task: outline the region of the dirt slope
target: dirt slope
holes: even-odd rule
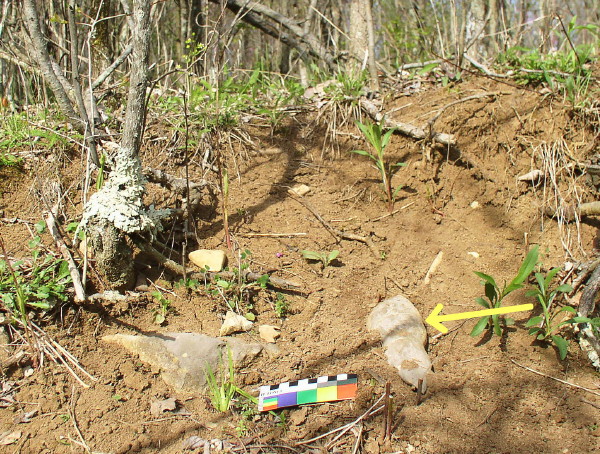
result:
[[[236,375],[241,386],[252,393],[261,385],[303,378],[352,372],[360,375],[357,400],[286,410],[287,427],[285,431],[269,417],[246,421],[238,414],[215,414],[206,396],[173,394],[155,371],[130,354],[100,340],[106,334],[188,331],[217,335],[226,307],[221,299],[208,296],[202,287],[190,293],[175,288],[165,327],[152,323],[155,302],[148,297],[135,304],[67,306],[43,326],[47,333],[66,347],[97,380],[88,388],[79,387],[65,369],[51,363],[27,378],[20,368],[9,370],[2,380],[16,402],[0,409],[0,432],[22,431],[20,441],[5,448],[7,452],[56,453],[83,452],[79,433],[93,452],[182,452],[182,441],[190,435],[228,439],[239,447],[269,443],[289,446],[337,427],[361,415],[382,394],[385,381],[392,382],[395,425],[392,440],[383,442],[381,413],[364,421],[361,452],[470,453],[592,453],[600,443],[599,376],[573,342],[568,359],[560,362],[554,349],[535,343],[523,326],[530,314],[516,313],[516,323],[503,338],[468,336],[476,320],[450,323],[451,333],[440,337],[428,326],[431,338],[428,349],[435,368],[425,400],[417,407],[415,394],[386,362],[381,345],[365,326],[366,316],[380,300],[403,292],[425,316],[440,302],[448,313],[478,309],[474,299],[484,291],[473,271],[483,271],[502,281],[512,279],[531,244],[540,244],[543,270],[586,259],[594,252],[595,220],[562,226],[540,214],[555,198],[552,184],[534,186],[516,179],[534,168],[547,169],[549,156],[558,156],[559,163],[585,160],[599,150],[593,132],[557,99],[483,79],[475,79],[453,87],[430,87],[410,96],[391,90],[384,104],[394,120],[424,125],[440,108],[460,98],[484,92],[497,95],[455,105],[444,111],[435,124],[435,130],[456,135],[457,151],[427,145],[395,134],[389,149],[390,160],[408,163],[394,176],[394,185],[403,184],[392,216],[388,216],[377,186],[377,171],[364,159],[348,151],[366,147],[354,127],[341,128],[334,160],[323,144],[324,127],[315,125],[314,114],[299,114],[270,135],[267,129],[249,126],[256,148],[243,154],[236,144],[231,162],[230,220],[235,246],[252,251],[251,269],[302,283],[301,292],[285,292],[291,311],[283,320],[274,314],[274,293],[260,292],[254,307],[259,323],[281,326],[277,356],[264,355]],[[78,158],[47,164],[42,157],[23,173],[1,170],[2,217],[38,221],[40,205],[34,191],[43,176],[57,175],[73,196],[72,214],[77,213]],[[362,242],[335,239],[311,213],[287,193],[289,187],[302,183],[312,188],[305,198],[334,228],[371,238],[381,254],[379,258]],[[594,199],[595,190],[586,179],[559,165],[559,182],[555,188],[567,201]],[[220,208],[214,220],[198,222],[196,236],[201,247],[225,248]],[[1,222],[0,232],[10,248],[9,255],[24,255],[29,234],[24,224]],[[174,396],[190,414],[151,416],[151,401]],[[338,260],[324,270],[302,258],[300,250],[327,251],[340,250]],[[145,162],[182,173],[158,147],[149,145],[144,152]],[[140,269],[169,289],[172,277],[140,255]],[[530,372],[516,363],[596,391],[596,396]],[[330,451],[351,452],[356,436],[348,433]],[[444,258],[427,286],[422,283],[429,267],[440,250]],[[522,290],[510,296],[509,304],[530,302]],[[18,424],[22,413],[38,410],[30,422]],[[259,341],[256,329],[238,337]],[[261,452],[294,452],[286,448],[271,448]],[[202,177],[202,170],[194,165],[191,177]],[[309,446],[318,447],[327,442],[320,439]],[[306,445],[298,445],[298,452],[309,452]],[[291,236],[256,236],[277,233]]]

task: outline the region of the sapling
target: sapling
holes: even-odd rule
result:
[[[483,280],[486,299],[482,297],[477,297],[476,302],[487,309],[496,308],[501,307],[503,299],[514,291],[523,287],[523,283],[529,276],[538,262],[539,248],[536,244],[529,252],[519,269],[517,274],[509,284],[500,288],[493,277],[481,272],[473,272]],[[488,326],[495,335],[502,336],[502,331],[500,315],[483,316],[474,327],[470,334],[474,337],[482,333]],[[509,318],[504,318],[505,324],[511,324],[514,322]]]
[[[382,183],[382,189],[385,195],[390,213],[392,212],[398,191],[403,187],[400,185],[394,189],[392,186],[392,178],[396,170],[400,167],[407,165],[404,163],[388,163],[385,159],[385,150],[395,129],[391,129],[383,134],[382,126],[376,123],[364,124],[357,121],[356,124],[376,152],[372,153],[362,150],[351,150],[351,152],[368,157],[374,161],[376,167],[379,171]]]
[[[565,306],[552,310],[552,304],[558,295],[570,292],[574,289],[568,284],[562,284],[551,290],[551,284],[553,280],[559,272],[561,268],[554,268],[548,272],[546,276],[541,273],[535,273],[537,287],[527,293],[527,296],[535,296],[540,304],[542,309],[542,314],[531,318],[525,325],[529,328],[529,334],[535,335],[537,339],[541,341],[554,343],[558,350],[561,360],[565,359],[568,352],[569,344],[567,340],[559,334],[560,330],[565,326],[580,323],[588,323],[592,321],[589,318],[576,316],[577,312],[572,306]],[[574,316],[566,320],[559,320],[560,314],[565,315],[572,314]]]
[[[334,250],[328,253],[326,252],[318,252],[306,250],[302,250],[302,254],[305,259],[313,261],[320,261],[323,269],[330,265],[332,261],[336,259],[339,254],[339,250]]]

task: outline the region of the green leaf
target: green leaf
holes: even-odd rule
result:
[[[431,71],[437,67],[439,63],[431,63],[424,66],[419,70],[417,72],[418,75],[423,75]]]
[[[507,326],[511,326],[515,325],[515,321],[514,319],[509,317],[505,317],[504,319],[505,323]]]
[[[542,331],[542,328],[538,327],[534,327],[528,330],[528,334],[532,335],[538,333]]]
[[[573,291],[573,287],[571,285],[567,284],[563,284],[559,286],[558,286],[555,291],[557,292],[568,293],[572,291]]]
[[[395,128],[391,128],[393,129],[388,130],[383,137],[382,142],[382,149],[386,148],[387,145],[392,135],[395,132]]]
[[[318,261],[322,261],[323,257],[323,254],[317,252],[306,250],[301,250],[302,254],[305,259],[310,260]]]
[[[542,316],[534,316],[526,322],[525,327],[529,327],[540,324],[543,320],[544,320]]]
[[[474,299],[478,304],[484,307],[489,309],[490,307],[490,306],[489,302],[482,298],[483,297],[478,297]]]
[[[563,306],[558,312],[558,313],[563,312],[576,313],[576,311],[573,307],[569,306]]]
[[[233,285],[231,282],[224,280],[217,280],[216,283],[219,286],[225,289],[229,289]]]
[[[554,343],[557,347],[559,351],[559,355],[561,360],[563,360],[566,358],[568,351],[568,341],[563,338],[560,336],[556,335],[552,335],[551,338]]]
[[[375,161],[377,161],[377,158],[368,152],[363,150],[352,150],[349,152],[364,156],[366,156],[374,160]]]
[[[549,288],[549,285],[561,269],[557,267],[550,270],[547,274],[544,280],[544,288]],[[538,273],[536,273],[536,277]]]
[[[490,302],[495,303],[497,300],[497,294],[495,286],[488,282],[486,282],[484,287],[486,296]]]
[[[34,226],[37,232],[41,234],[42,233],[45,231],[46,227],[46,222],[43,220],[40,221],[33,225]]]
[[[494,315],[492,316],[493,328],[494,334],[495,334],[500,337],[501,335],[502,337],[502,330],[499,320],[500,322],[500,318],[498,315]]]
[[[486,282],[491,284],[492,285],[497,288],[497,286],[495,280],[490,276],[484,273],[480,272],[475,272],[473,273],[482,279]]]
[[[487,317],[482,317],[477,323],[472,330],[470,334],[471,337],[475,337],[479,335],[484,331],[488,324],[489,318],[489,316],[485,316]]]
[[[511,282],[511,284],[520,284],[524,282],[531,273],[535,267],[538,261],[539,253],[539,246],[535,245],[529,252],[526,257],[521,266],[515,278]]]
[[[339,250],[334,250],[330,252],[327,257],[327,262],[328,264],[337,258],[339,254]]]

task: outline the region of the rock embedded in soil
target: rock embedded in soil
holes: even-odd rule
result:
[[[253,323],[244,317],[232,311],[228,311],[226,315],[223,323],[220,329],[219,336],[226,336],[233,333],[240,332],[244,332],[248,331],[253,327]]]
[[[214,250],[200,249],[195,251],[190,252],[188,256],[191,262],[202,270],[206,270],[208,266],[208,271],[215,272],[219,272],[224,268],[227,258],[225,252],[221,250]]]
[[[381,302],[373,309],[367,320],[367,326],[369,330],[378,331],[382,338],[384,348],[389,364],[397,368],[402,379],[416,388],[422,379],[422,391],[426,391],[427,381],[427,376],[431,371],[431,362],[424,347],[427,340],[427,333],[420,314],[413,304],[405,296],[398,295]]]
[[[233,360],[236,365],[250,362],[262,351],[262,345],[255,343],[247,343],[238,339],[228,339],[224,340],[197,333],[167,333],[150,336],[118,334],[106,336],[102,338],[105,342],[115,343],[122,346],[132,353],[137,354],[141,360],[160,370],[161,376],[166,383],[173,387],[176,392],[202,393],[206,384],[206,378],[207,364],[214,372],[227,363],[228,359],[226,346],[231,348]]]
[[[259,325],[259,335],[265,342],[270,343],[275,343],[277,338],[280,336],[279,328],[271,325]]]

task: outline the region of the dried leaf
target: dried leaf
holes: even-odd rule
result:
[[[195,436],[191,436],[185,440],[184,441],[182,447],[183,450],[193,450],[191,451],[198,449],[203,448],[207,442],[207,440],[200,438],[202,437]]]
[[[151,404],[150,411],[153,416],[157,417],[161,416],[164,412],[169,411],[174,411],[177,407],[177,403],[175,398],[168,398],[163,400],[153,401]]]
[[[37,409],[32,411],[24,413],[23,413],[15,418],[15,423],[27,423],[31,422],[31,419],[37,415],[38,411]]]
[[[13,431],[15,432],[5,432],[1,434],[0,435],[0,445],[8,445],[16,443],[21,437],[22,436],[22,432],[18,431]]]

